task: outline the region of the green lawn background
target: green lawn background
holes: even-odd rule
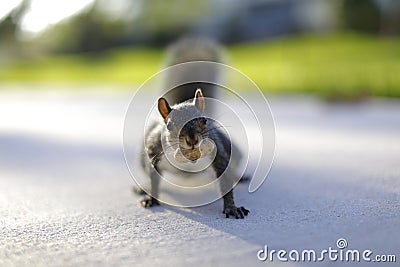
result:
[[[329,98],[342,98],[355,99],[370,95],[377,96],[400,97],[400,38],[380,38],[369,36],[346,34],[338,35],[312,36],[302,36],[283,38],[274,41],[242,44],[226,47],[230,65],[238,69],[250,77],[265,93],[316,93]],[[120,48],[108,51],[99,56],[91,54],[71,55],[58,55],[43,57],[39,57],[35,60],[17,61],[0,69],[0,83],[19,83],[82,84],[90,83],[136,85],[140,84],[160,69],[163,57],[163,51],[159,49],[131,48]]]

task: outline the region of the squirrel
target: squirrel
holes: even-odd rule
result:
[[[220,74],[219,67],[217,64],[214,66],[207,65],[207,68],[200,65],[195,66],[189,65],[179,69],[181,72],[170,76],[165,83],[164,87],[170,90],[163,96],[171,105],[178,104],[193,98],[195,92],[198,88],[202,88],[202,92],[205,97],[213,98],[217,98],[217,92],[216,88],[217,86],[212,83],[217,81]],[[220,63],[224,63],[226,60],[226,56],[224,51],[220,44],[210,39],[202,38],[187,37],[182,39],[171,45],[167,48],[164,64],[167,67],[193,61],[203,61]],[[201,82],[186,83],[177,87],[176,84],[180,82],[180,77],[185,77],[185,79],[204,80],[210,81],[209,83]]]
[[[147,131],[145,137],[145,152],[141,158],[143,168],[150,177],[150,183],[149,194],[140,189],[136,189],[136,193],[146,194],[139,204],[146,208],[161,204],[158,199],[159,191],[160,174],[165,170],[161,162],[165,160],[166,154],[163,149],[163,144],[167,144],[167,147],[175,149],[174,159],[178,162],[195,162],[201,157],[208,155],[215,148],[216,154],[210,166],[214,171],[216,177],[220,177],[228,167],[232,150],[236,149],[219,125],[213,119],[203,116],[205,105],[205,97],[216,97],[216,91],[211,83],[196,83],[178,86],[158,99],[157,106],[161,117],[159,121],[152,124]],[[192,61],[208,61],[221,62],[223,58],[221,47],[213,41],[201,39],[183,39],[168,49],[167,66]],[[231,172],[218,181],[223,200],[223,211],[225,217],[244,218],[250,211],[242,206],[239,207],[235,205],[233,194],[233,187],[241,178],[236,176]],[[215,73],[209,72],[204,75],[216,75]]]

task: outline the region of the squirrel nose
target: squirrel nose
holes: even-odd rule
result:
[[[198,137],[196,136],[197,137],[190,138],[186,137],[186,141],[187,145],[192,147],[196,145],[197,143],[198,145]]]

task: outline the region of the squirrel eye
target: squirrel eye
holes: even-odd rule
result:
[[[171,121],[168,121],[166,125],[168,131],[172,131],[173,126]]]

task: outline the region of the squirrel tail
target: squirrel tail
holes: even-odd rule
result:
[[[203,37],[185,37],[170,45],[167,50],[165,61],[165,66],[170,66],[182,63],[193,61],[210,61],[214,62],[223,63],[226,61],[226,56],[222,47],[219,43],[214,40]]]
[[[173,73],[167,77],[164,89],[165,94],[164,97],[172,104],[177,104],[193,98],[198,87],[201,88],[204,96],[207,97],[216,98],[217,92],[214,83],[219,79],[221,74],[217,65],[213,66],[207,65],[208,66],[186,64],[174,69]],[[178,64],[195,61],[205,61],[221,63],[226,63],[226,56],[224,50],[220,44],[213,40],[201,37],[187,37],[182,39],[181,39],[169,46],[167,49],[164,65],[168,67]],[[199,80],[208,82],[195,82]],[[187,83],[187,81],[193,81],[193,82]]]

